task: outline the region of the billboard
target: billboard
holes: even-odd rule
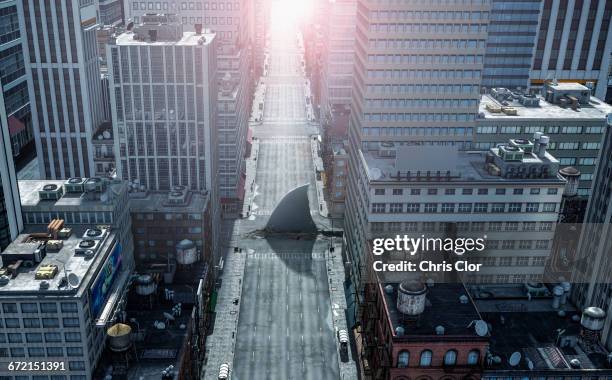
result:
[[[121,261],[122,248],[120,243],[117,243],[113,251],[104,264],[97,277],[93,285],[90,289],[90,307],[93,317],[96,318],[103,306],[111,289],[120,267]]]

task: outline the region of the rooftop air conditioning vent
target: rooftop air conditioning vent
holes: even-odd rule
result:
[[[84,192],[84,186],[86,179],[85,179],[81,177],[71,177],[73,178],[69,178],[64,184],[64,187],[67,193],[80,193]]]
[[[57,200],[61,198],[63,194],[63,191],[61,187],[56,184],[45,184],[41,189],[39,192],[39,196],[41,200]]]
[[[92,229],[87,229],[83,235],[82,239],[85,240],[102,240],[107,235],[108,231],[107,229],[103,228],[90,228]]]
[[[78,255],[82,255],[90,257],[91,256],[96,252],[98,248],[100,243],[98,241],[94,240],[84,240],[80,242],[75,250],[75,254]]]
[[[101,178],[95,177],[94,178],[90,178],[85,181],[84,186],[84,190],[88,192],[103,192],[105,189],[105,183]]]

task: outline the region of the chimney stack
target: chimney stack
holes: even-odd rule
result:
[[[537,153],[537,156],[541,159],[545,157],[550,138],[547,136],[541,136],[539,140],[539,149]]]

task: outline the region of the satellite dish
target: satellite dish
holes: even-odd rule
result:
[[[487,335],[489,330],[488,326],[486,322],[482,320],[478,320],[475,324],[475,331],[478,336],[482,337]]]
[[[516,366],[520,363],[521,357],[521,353],[517,351],[518,352],[514,352],[510,357],[508,363],[509,361],[510,366]]]
[[[79,283],[80,285],[80,280],[79,276],[74,273],[69,273],[67,277],[69,285],[74,288],[78,287]]]

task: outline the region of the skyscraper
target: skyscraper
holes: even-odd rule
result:
[[[253,0],[243,0],[231,2],[223,1],[205,1],[199,0],[191,2],[175,2],[169,1],[155,2],[125,1],[125,10],[128,17],[137,23],[148,13],[177,13],[178,21],[186,28],[190,28],[199,23],[207,30],[215,33],[217,44],[217,79],[219,83],[219,92],[217,102],[217,114],[219,169],[219,192],[223,210],[227,212],[236,212],[242,199],[245,176],[244,156],[246,151],[248,122],[252,99],[252,79],[251,70],[252,55],[249,38],[251,33],[249,23],[250,7],[253,7]]]
[[[612,268],[610,260],[610,253],[612,249],[612,134],[612,121],[609,117],[608,125],[600,154],[589,201],[582,229],[572,281],[574,285],[572,296],[579,307],[583,308],[594,306],[601,308],[606,312],[606,320],[603,331],[602,340],[609,350],[612,346],[612,300],[610,296],[610,289]]]
[[[534,59],[530,76],[532,85],[539,86],[547,79],[567,80],[581,83],[594,82],[595,86],[594,95],[601,99],[605,98],[607,87],[608,71],[612,49],[612,2],[607,0],[543,0],[542,5]]]
[[[183,33],[174,15],[151,15],[142,17],[143,23],[116,37],[115,41],[107,46],[107,55],[110,59],[109,72],[117,173],[122,179],[137,180],[151,190],[170,190],[176,186],[184,186],[194,190],[205,190],[214,191],[216,184],[216,152],[217,144],[215,123],[216,73],[215,36],[211,34],[201,34],[201,30]]]
[[[19,15],[20,30],[24,32],[23,40],[28,42],[24,55],[31,105],[32,117],[39,167],[43,178],[60,179],[76,176],[89,176],[93,173],[92,138],[94,131],[103,120],[104,112],[96,40],[97,6],[95,1],[52,0],[47,2],[29,0],[17,2]]]
[[[369,150],[380,150],[382,144],[397,144],[462,145],[471,139],[471,128],[478,112],[479,93],[489,18],[489,1],[450,1],[435,1],[431,2],[405,1],[400,4],[367,0],[358,1],[357,12],[357,32],[350,133],[351,146]]]
[[[327,37],[324,41],[324,46],[321,59],[322,63],[321,84],[321,114],[322,118],[326,116],[330,118],[334,108],[340,106],[349,106],[351,101],[351,93],[352,77],[355,47],[356,0],[343,0],[341,1],[329,1],[328,10],[322,21]]]
[[[0,2],[0,24],[5,28],[0,36],[0,84],[4,99],[3,103],[4,111],[8,118],[8,126],[12,144],[13,156],[19,156],[22,148],[33,140],[27,80],[24,62],[23,44],[22,33],[19,29],[19,20],[16,0]]]
[[[519,87],[526,88],[529,83],[530,70],[533,58],[534,48],[538,30],[540,11],[542,0],[514,1],[510,0],[491,1],[491,8],[490,21],[484,66],[482,85],[488,87],[507,87],[514,88]]]
[[[478,114],[479,94],[489,19],[489,2],[485,0],[463,1],[406,1],[402,2],[359,0],[357,4],[357,25],[350,125],[349,175],[346,209],[346,251],[351,260],[351,275],[357,303],[362,297],[367,240],[371,238],[370,226],[374,220],[366,216],[371,211],[363,207],[370,195],[379,194],[374,188],[376,178],[384,178],[384,169],[368,165],[364,156],[401,161],[399,153],[409,151],[409,145],[452,145],[458,147],[466,146],[472,138],[472,127]],[[364,176],[373,180],[363,182]]]
[[[27,83],[27,78],[25,74],[22,40],[22,33],[19,29],[19,20],[17,10],[17,0],[0,2],[0,25],[4,25],[0,37],[0,164],[0,251],[5,249],[23,227],[16,174],[13,159],[14,154],[18,154],[23,139],[16,139],[16,133],[20,133],[30,137],[28,129],[30,116]]]
[[[17,185],[17,179],[13,159],[9,130],[4,98],[0,91],[0,134],[1,138],[0,151],[0,251],[4,250],[17,235],[23,227],[19,193]]]

